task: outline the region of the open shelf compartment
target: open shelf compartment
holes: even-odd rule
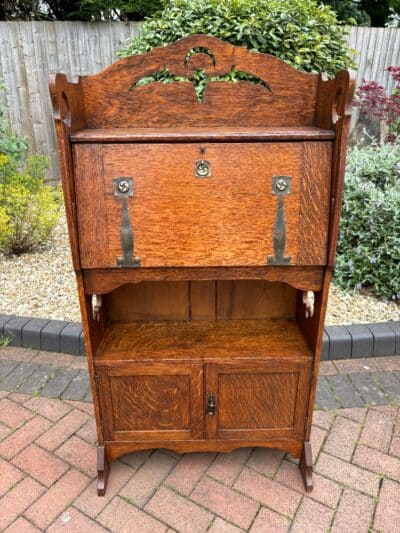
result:
[[[299,290],[282,282],[270,282],[255,280],[184,281],[145,282],[123,285],[104,296],[103,302],[106,313],[102,338],[95,355],[95,364],[111,365],[126,361],[138,362],[143,361],[188,360],[209,361],[222,360],[288,358],[312,358],[312,351],[308,345],[297,320],[298,296]]]
[[[109,324],[95,359],[97,363],[105,364],[131,360],[138,361],[153,359],[189,359],[194,358],[204,360],[239,358],[300,357],[311,358],[311,353],[295,321],[286,319],[273,319],[269,320],[237,320],[191,321],[137,322]]]

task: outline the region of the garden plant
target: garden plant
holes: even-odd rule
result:
[[[337,72],[353,65],[352,58],[345,39],[346,30],[329,6],[318,5],[315,0],[294,0],[286,3],[276,0],[172,0],[167,3],[162,11],[149,18],[142,24],[140,36],[129,40],[125,49],[118,54],[122,57],[148,52],[152,48],[165,45],[192,34],[208,34],[255,51],[269,53],[278,57],[299,70],[307,72],[326,72],[332,76]],[[170,81],[171,77],[166,73],[160,81]],[[231,81],[240,81],[233,73]]]
[[[61,199],[60,188],[45,185],[44,180],[48,162],[46,157],[37,155],[28,155],[27,140],[12,132],[7,116],[7,105],[5,99],[5,86],[1,82],[0,87],[0,252],[7,254],[17,254],[31,250],[36,246],[47,241],[59,217]]]
[[[335,276],[335,283],[345,289],[366,290],[376,296],[400,302],[400,143],[375,143],[365,147],[354,147],[350,149],[347,158],[347,168]]]

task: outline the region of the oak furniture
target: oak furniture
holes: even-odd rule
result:
[[[326,305],[337,239],[347,139],[354,84],[345,70],[329,80],[321,75],[300,73],[275,57],[250,51],[201,34],[143,54],[120,60],[101,72],[69,82],[63,74],[54,75],[50,83],[74,269],[76,273],[98,434],[98,494],[105,494],[110,462],[134,450],[162,447],[180,452],[203,451],[227,451],[246,446],[276,447],[298,458],[306,489],[312,490],[311,425]],[[233,68],[248,75],[248,80],[233,84],[220,79]],[[147,77],[167,71],[183,79],[168,85]],[[199,75],[207,82],[203,92],[194,84]]]

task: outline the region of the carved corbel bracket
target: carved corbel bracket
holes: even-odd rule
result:
[[[306,309],[305,311],[305,315],[306,319],[311,318],[313,317],[314,313],[315,296],[313,291],[304,291],[303,294],[303,305],[304,303]]]

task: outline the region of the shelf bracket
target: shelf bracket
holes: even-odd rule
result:
[[[313,317],[314,313],[315,296],[313,291],[304,291],[303,294],[303,303],[306,307],[305,314],[306,319],[311,318]]]
[[[100,312],[102,304],[102,296],[100,295],[94,294],[93,293],[91,302],[92,304],[92,314],[93,320],[99,322],[100,320]]]

